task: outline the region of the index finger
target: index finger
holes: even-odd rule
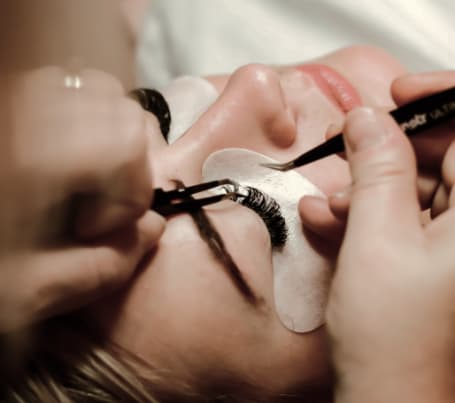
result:
[[[391,91],[394,99],[398,106],[411,102],[415,100],[447,89],[451,87],[455,86],[455,71],[441,71],[437,72],[432,72],[406,75],[395,80],[392,85]],[[455,137],[455,121],[452,119],[445,123],[422,133],[412,138],[413,146],[417,156],[419,168],[423,168],[428,172],[432,172],[439,174],[443,157],[449,146]]]
[[[397,79],[392,83],[391,92],[394,100],[398,106],[449,88],[455,86],[455,70],[445,70],[447,71],[429,72],[406,75]]]

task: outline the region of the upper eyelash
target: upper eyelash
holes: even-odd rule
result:
[[[214,257],[219,260],[223,267],[227,272],[235,285],[247,300],[254,305],[258,304],[258,300],[252,289],[247,282],[230,254],[225,247],[225,243],[208,216],[206,214],[203,209],[199,209],[189,213],[195,223],[201,237],[207,244]],[[183,181],[175,180],[174,181],[178,187],[184,187]]]
[[[288,229],[280,207],[276,200],[256,188],[248,186],[241,186],[243,190],[246,189],[245,196],[237,198],[237,202],[251,209],[257,213],[265,223],[271,238],[272,246],[276,248],[282,248],[286,243],[288,235]]]
[[[139,102],[143,109],[154,114],[158,121],[160,126],[160,129],[167,143],[168,140],[168,135],[170,130],[171,120],[171,115],[169,106],[166,100],[162,94],[158,91],[154,89],[146,88],[138,88],[131,91],[129,94]]]

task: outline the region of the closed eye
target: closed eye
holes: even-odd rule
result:
[[[236,201],[241,204],[257,213],[261,218],[265,224],[270,235],[272,247],[280,249],[284,247],[288,237],[288,230],[285,219],[282,214],[280,206],[277,201],[270,196],[256,188],[248,186],[241,186],[245,191],[246,197],[239,197]]]

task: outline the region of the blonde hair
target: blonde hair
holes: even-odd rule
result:
[[[54,403],[109,403],[126,402],[149,403],[228,403],[307,402],[318,403],[316,399],[307,400],[300,395],[267,396],[264,390],[246,383],[228,374],[223,385],[214,386],[210,380],[202,381],[200,385],[187,385],[180,381],[170,370],[154,367],[116,345],[103,340],[86,322],[76,315],[49,320],[41,324],[33,336],[33,347],[24,353],[22,365],[15,368],[3,360],[0,374],[1,380],[0,401],[7,403],[31,403],[35,402]]]
[[[11,371],[11,365],[2,369],[0,401],[10,403],[27,403],[36,402],[55,403],[104,402],[138,402],[157,403],[185,401],[202,401],[197,394],[185,385],[177,385],[176,381],[169,382],[171,374],[152,367],[118,346],[98,338],[95,331],[88,326],[86,322],[75,316],[48,320],[34,331],[32,348],[24,354],[22,365]],[[169,385],[173,385],[170,392]]]

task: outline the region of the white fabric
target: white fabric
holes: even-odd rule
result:
[[[280,64],[304,61],[347,45],[358,44],[376,45],[386,49],[413,71],[435,70],[455,67],[455,0],[382,0],[378,1],[360,0],[152,0],[146,17],[139,53],[139,74],[143,85],[160,86],[165,85],[174,77],[185,74],[200,75],[231,71],[241,65],[253,62]]]

